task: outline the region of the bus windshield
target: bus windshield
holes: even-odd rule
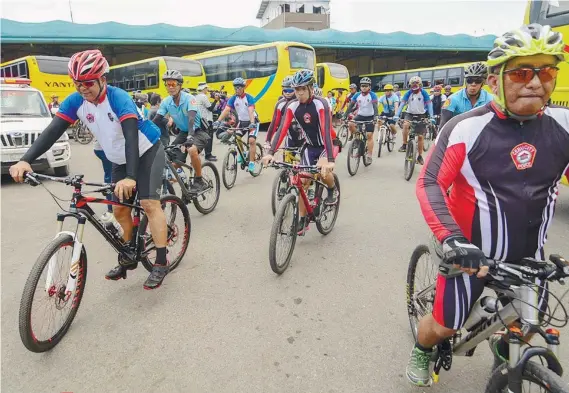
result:
[[[40,93],[36,91],[14,90],[0,90],[1,97],[0,104],[1,113],[2,117],[20,116],[39,117],[51,117],[50,113],[44,102]]]
[[[313,51],[309,49],[298,47],[294,47],[292,46],[287,49],[289,49],[290,63],[290,67],[294,69],[307,69],[314,70],[315,62],[315,56]]]

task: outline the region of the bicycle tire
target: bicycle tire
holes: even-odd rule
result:
[[[414,304],[412,302],[415,286],[415,275],[420,258],[425,254],[431,254],[427,245],[418,245],[414,250],[411,257],[408,268],[407,277],[406,294],[407,312],[412,333],[415,341],[417,340],[417,332],[419,320],[418,319]]]
[[[235,184],[237,176],[238,165],[237,162],[236,151],[228,150],[225,156],[223,161],[222,176],[222,180],[224,185],[227,190],[231,189]],[[230,166],[230,160],[232,160],[231,166],[235,167],[234,168],[234,173],[231,175],[227,175],[228,169],[229,164]]]
[[[390,128],[388,131],[388,135],[386,143],[386,146],[389,152],[392,152],[394,148],[395,144],[395,135],[392,134]]]
[[[43,341],[39,341],[33,332],[31,324],[32,316],[32,305],[36,289],[42,273],[51,258],[62,246],[66,245],[73,244],[73,239],[71,235],[67,234],[60,234],[47,245],[41,253],[35,263],[26,281],[20,302],[19,315],[19,331],[22,342],[27,349],[32,352],[37,353],[45,352],[55,347],[65,335],[75,317],[81,303],[86,282],[87,268],[87,256],[85,248],[82,247],[77,278],[77,285],[73,301],[73,306],[66,320],[61,327],[50,339]]]
[[[275,215],[270,235],[269,254],[269,260],[271,268],[276,274],[282,274],[288,267],[290,263],[298,234],[297,230],[299,215],[298,206],[296,200],[296,195],[292,194],[287,194],[282,200]],[[282,224],[287,207],[291,203],[293,208],[292,237],[291,244],[283,264],[279,266],[277,262],[276,248],[278,235],[280,234]]]
[[[415,140],[410,140],[412,141],[408,141],[406,154],[405,155],[405,163],[404,168],[405,170],[404,177],[406,181],[409,181],[413,175],[415,165],[416,161],[415,152]]]
[[[191,235],[191,221],[188,209],[187,207],[180,198],[174,195],[166,195],[159,199],[163,210],[167,202],[173,202],[177,208],[172,214],[175,216],[180,213],[183,215],[185,224],[182,250],[178,256],[173,260],[169,261],[169,272],[173,271],[179,264],[187,251]],[[147,248],[151,241],[147,243],[145,240],[145,235],[148,224],[148,218],[144,214],[140,221],[138,235],[140,238],[140,242],[144,242],[144,248],[143,252],[147,253],[148,252]],[[145,257],[140,260],[147,271],[152,271],[153,265],[147,257]],[[167,225],[171,225],[168,221],[168,217],[166,217],[167,221]],[[171,235],[169,227],[168,232],[169,237]]]
[[[93,135],[89,129],[84,125],[80,122],[81,125],[75,128],[74,137],[75,140],[79,143],[85,145],[89,144],[93,139]],[[84,132],[85,133],[81,135],[86,135],[85,139],[84,137],[79,137],[80,132]]]
[[[432,142],[432,131],[433,131],[431,126],[429,125],[427,125],[427,131],[423,139],[423,148],[424,152],[428,152],[429,148],[430,149]]]
[[[357,172],[359,167],[360,161],[359,143],[360,143],[359,139],[354,138],[347,152],[347,163],[348,173],[352,176],[354,176]],[[350,164],[352,156],[353,158],[354,156],[354,152],[356,155],[354,164]]]
[[[382,149],[384,140],[384,136],[386,136],[385,131],[386,133],[385,127],[383,126],[381,126],[379,130],[378,137],[378,142],[377,140],[378,146],[378,153],[377,157],[380,158],[381,156]]]
[[[538,382],[551,393],[569,393],[569,385],[562,378],[546,367],[528,360],[522,374],[522,380],[528,380],[532,382]],[[487,385],[485,392],[488,393],[502,393],[508,386],[508,366],[506,362],[494,370]]]
[[[271,201],[272,214],[274,216],[279,205],[283,197],[279,198],[278,192],[282,183],[282,177],[286,172],[286,170],[282,169],[281,169],[278,173],[273,182],[272,188]],[[286,181],[287,187],[286,187],[288,190],[288,177],[286,177]]]
[[[347,146],[349,134],[348,128],[346,125],[342,125],[338,134],[338,137],[343,147]]]
[[[202,163],[202,175],[203,173],[203,169],[207,167],[211,169],[214,174],[214,178],[212,186],[215,187],[215,200],[211,207],[204,207],[199,200],[200,196],[196,196],[192,201],[197,211],[205,215],[211,213],[215,208],[218,203],[220,195],[220,179],[218,171],[216,167],[213,163],[207,161]],[[202,177],[204,180],[206,179]]]
[[[368,161],[367,153],[368,143],[369,143],[366,138],[365,142],[363,141],[360,142],[360,147],[361,151],[360,156],[362,157],[362,161],[365,167],[371,166],[372,160],[370,156]]]
[[[335,225],[337,219],[340,206],[341,194],[340,184],[338,176],[334,173],[333,173],[335,184],[338,190],[338,200],[334,210],[333,217],[330,226],[325,228],[322,224],[320,220],[323,210],[323,206],[320,206],[320,215],[315,221],[317,229],[322,235],[326,235],[330,233],[333,229]],[[319,183],[320,191],[320,197],[322,191],[322,187]],[[321,198],[320,203],[323,204],[324,202],[322,198]]]
[[[256,177],[260,175],[262,171],[263,167],[261,161],[263,154],[263,148],[261,144],[257,142],[256,144],[255,161],[256,165],[255,167],[255,171],[249,173],[252,177]]]

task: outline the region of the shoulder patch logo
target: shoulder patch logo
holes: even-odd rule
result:
[[[532,145],[526,142],[524,142],[514,147],[510,153],[513,161],[515,165],[518,170],[524,170],[532,167],[535,159],[537,149]]]
[[[115,120],[115,119],[111,113],[109,111],[108,113],[108,117],[111,122],[114,122]]]

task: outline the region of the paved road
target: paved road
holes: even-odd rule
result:
[[[405,310],[405,280],[408,260],[414,246],[429,239],[414,193],[414,183],[402,180],[402,153],[392,152],[350,178],[346,170],[344,151],[336,164],[342,185],[342,204],[336,228],[325,238],[314,229],[298,240],[291,267],[279,278],[269,269],[268,244],[272,220],[269,198],[274,171],[267,169],[258,179],[240,171],[235,189],[222,191],[217,209],[207,217],[190,208],[193,228],[189,251],[181,265],[156,292],[141,289],[147,273],[141,268],[123,282],[104,281],[104,273],[116,263],[116,256],[91,227],[85,231],[89,259],[88,280],[81,308],[66,338],[50,353],[32,354],[21,345],[17,327],[18,309],[22,288],[37,255],[54,234],[56,206],[44,189],[18,185],[2,180],[2,390],[7,393],[96,392],[174,392],[195,393],[253,392],[398,393],[427,391],[408,386],[403,373],[412,342]],[[481,345],[472,359],[456,358],[452,371],[442,374],[441,383],[430,392],[483,392],[491,359],[486,346]],[[569,255],[569,189],[563,188],[549,238],[549,250]],[[73,145],[72,171],[97,180],[103,177],[99,164],[89,147]],[[69,197],[69,190],[51,183],[48,187],[61,197]],[[216,144],[214,151],[221,157],[226,148]],[[566,356],[564,366],[569,368]]]

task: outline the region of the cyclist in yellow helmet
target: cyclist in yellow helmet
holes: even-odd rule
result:
[[[393,93],[393,84],[386,84],[383,89],[385,94],[381,96],[378,101],[381,105],[383,109],[380,115],[388,118],[387,121],[393,135],[396,135],[395,121],[392,119],[398,109],[400,101],[399,97]],[[383,121],[379,120],[380,127],[383,123]]]

